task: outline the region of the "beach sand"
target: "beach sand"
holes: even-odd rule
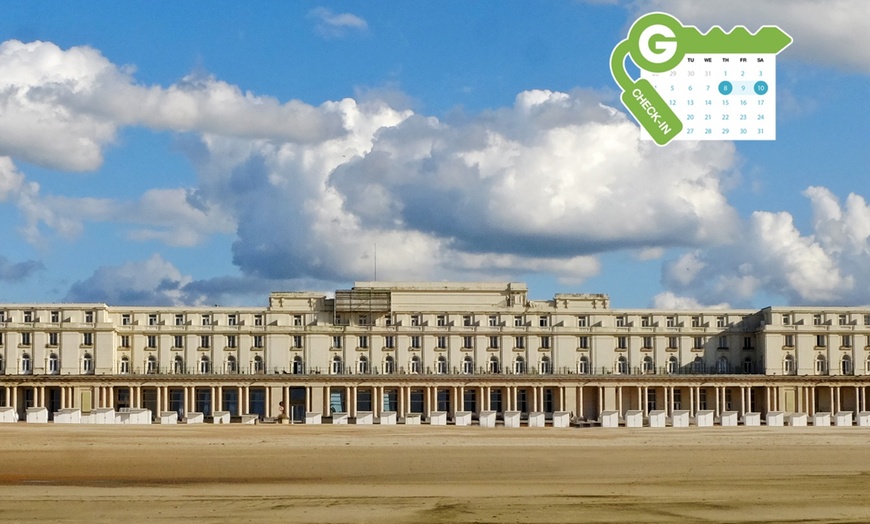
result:
[[[21,423],[0,426],[0,521],[131,522],[176,522],[183,518],[207,522],[454,523],[499,522],[531,523],[616,522],[870,522],[870,431],[866,428],[573,428],[462,428],[458,427],[233,425],[119,426],[30,425]]]

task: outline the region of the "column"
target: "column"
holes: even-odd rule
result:
[[[715,390],[714,411],[714,417],[721,417],[720,404],[720,387],[716,386],[714,390]]]
[[[740,390],[741,401],[740,408],[740,416],[744,416],[746,412],[746,396],[745,387],[741,385]]]
[[[692,417],[694,416],[696,407],[695,404],[696,400],[695,391],[695,387],[689,387],[689,416]]]
[[[380,417],[380,411],[382,403],[382,399],[383,395],[379,392],[383,390],[383,386],[372,386],[372,408],[374,417]]]
[[[768,413],[771,411],[771,401],[770,388],[769,386],[765,386],[765,412]]]
[[[159,416],[163,410],[162,401],[162,390],[163,388],[158,386],[156,389],[156,411],[155,416]]]
[[[250,390],[250,386],[246,385],[242,387],[242,389],[240,397],[242,397],[242,402],[240,407],[241,413],[245,414],[249,414],[250,410],[250,403],[249,398]]]
[[[514,411],[516,411],[518,406],[517,405],[517,399],[518,401],[517,392],[518,387],[514,386],[510,388],[511,392],[511,405],[510,409]]]
[[[60,390],[61,397],[60,402],[61,403],[60,407],[61,409],[66,408],[66,387],[61,387]]]
[[[601,416],[604,410],[603,388],[600,386],[598,386],[598,417],[600,421],[601,417]]]
[[[671,385],[669,395],[668,416],[673,416],[674,408],[674,387],[672,386]]]
[[[539,398],[538,391],[538,387],[536,386],[532,388],[533,395],[532,402],[532,407],[531,412],[536,412],[541,411],[543,410],[539,409],[538,402]]]
[[[561,411],[565,411],[566,406],[565,405],[565,386],[561,386],[558,388],[559,394],[559,405],[558,410]]]
[[[293,415],[290,404],[290,390],[289,386],[283,386],[282,388],[283,394],[284,414],[292,419]]]
[[[38,406],[41,407],[46,407],[45,404],[45,386],[41,386],[38,388],[39,394],[39,402]]]
[[[465,390],[464,386],[459,386],[458,390],[457,403],[458,411],[465,411],[465,407],[464,396]]]
[[[637,409],[644,413],[644,417],[646,414],[645,403],[645,399],[643,396],[643,392],[645,389],[645,387],[638,386],[636,391],[638,402],[638,407]]]
[[[349,417],[354,418],[357,416],[357,409],[358,403],[357,405],[358,398],[357,396],[358,390],[357,386],[350,386],[350,404],[348,412]]]
[[[330,416],[331,412],[330,411],[330,407],[331,387],[328,385],[323,388],[324,393],[323,404],[323,416]]]
[[[490,386],[484,386],[482,396],[485,397],[481,400],[482,406],[484,411],[491,411],[491,391]]]
[[[216,389],[216,394],[217,398],[215,403],[216,411],[224,411],[223,400],[223,389],[222,385],[218,385]]]
[[[643,386],[642,388],[638,388],[639,390],[639,394],[641,409],[645,418],[649,416],[649,412],[647,398],[648,398],[649,386]]]
[[[622,418],[624,416],[623,407],[623,390],[622,386],[617,386],[617,407],[618,417]]]
[[[405,411],[405,403],[407,394],[405,385],[398,388],[398,403],[397,408],[399,412],[396,417],[404,417]]]

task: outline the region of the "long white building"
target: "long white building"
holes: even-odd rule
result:
[[[529,300],[527,286],[519,283],[417,283],[357,282],[352,289],[335,291],[334,298],[311,292],[274,292],[265,308],[201,307],[129,307],[100,304],[0,304],[0,406],[13,407],[22,418],[29,407],[46,407],[51,414],[63,408],[147,408],[153,412],[176,411],[182,419],[189,413],[277,416],[282,404],[297,421],[309,413],[379,416],[395,412],[399,420],[418,415],[425,420],[435,413],[479,415],[482,411],[533,413],[569,412],[578,421],[597,420],[604,411],[665,411],[763,413],[774,411],[805,413],[867,410],[867,377],[870,373],[870,308],[771,307],[760,310],[694,310],[612,309],[607,294],[558,294],[550,301]]]

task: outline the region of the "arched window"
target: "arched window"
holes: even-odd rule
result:
[[[302,357],[298,356],[293,357],[292,366],[292,374],[298,375],[300,374],[304,374],[304,367]]]
[[[59,359],[55,353],[50,353],[48,360],[48,374],[57,374],[60,372]]]
[[[524,357],[519,355],[515,358],[514,365],[514,374],[524,374],[526,371],[526,365]]]
[[[335,355],[332,360],[331,363],[330,373],[336,375],[343,373],[343,364],[341,356]]]
[[[719,374],[724,374],[728,373],[730,368],[728,358],[725,356],[721,356],[717,359],[716,368],[716,372]]]
[[[498,358],[496,355],[492,355],[489,360],[488,371],[489,373],[493,373],[495,374],[500,373],[500,363]]]
[[[236,357],[233,355],[228,355],[225,362],[225,373],[230,374],[235,374],[238,370]]]
[[[123,356],[120,361],[119,370],[119,374],[129,374],[130,372],[129,359],[127,356]]]
[[[20,364],[20,373],[27,375],[32,374],[32,369],[31,358],[28,353],[24,353],[21,357]]]
[[[474,373],[474,361],[470,355],[466,355],[463,360],[462,369],[463,374],[469,375]]]
[[[628,364],[627,359],[623,356],[619,356],[616,363],[616,374],[628,374]]]
[[[383,365],[383,373],[387,374],[391,374],[395,373],[395,362],[394,358],[390,355],[385,357]]]
[[[679,369],[679,362],[675,355],[668,358],[667,367],[667,374],[674,374],[678,373]]]
[[[82,358],[82,373],[87,375],[94,374],[93,358],[90,353],[85,353]]]
[[[436,361],[436,374],[447,374],[448,370],[448,363],[446,358],[441,354]]]
[[[417,374],[421,373],[421,362],[419,356],[414,355],[416,356],[412,356],[409,362],[409,373],[413,374]]]
[[[648,355],[643,358],[642,365],[642,373],[646,374],[650,374],[654,373],[654,363],[652,358]]]
[[[253,359],[252,364],[252,373],[257,374],[261,374],[265,371],[263,358],[259,355],[255,355]]]
[[[692,363],[692,373],[699,374],[704,372],[704,361],[700,356],[696,356]]]
[[[360,355],[357,361],[357,374],[367,374],[369,366],[368,365],[368,359],[365,355]]]
[[[752,357],[745,357],[743,361],[742,367],[744,375],[745,374],[749,374],[753,372],[753,367],[754,369],[753,362],[751,358]]]
[[[841,374],[846,375],[852,375],[853,373],[852,358],[848,355],[843,355],[840,364],[840,368]]]
[[[794,356],[788,353],[783,360],[783,374],[790,375],[795,373],[795,363]]]
[[[200,359],[199,366],[199,370],[200,374],[207,374],[211,372],[211,363],[209,357],[206,355],[202,355]]]
[[[150,374],[154,374],[158,372],[158,363],[156,358],[154,355],[150,355],[147,359],[146,364],[146,373]]]
[[[577,363],[577,374],[589,374],[590,370],[589,360],[587,356],[581,356]]]
[[[550,357],[546,355],[541,357],[539,368],[539,374],[552,374],[552,367]]]
[[[175,374],[184,374],[185,370],[185,365],[183,357],[180,355],[176,355],[174,362],[173,370]]]

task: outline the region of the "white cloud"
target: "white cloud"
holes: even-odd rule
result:
[[[653,297],[650,307],[658,309],[669,310],[691,310],[714,309],[728,309],[730,306],[726,303],[711,305],[706,305],[699,302],[695,299],[691,297],[679,296],[671,292],[663,292]]]
[[[349,13],[333,13],[330,9],[323,7],[318,7],[309,11],[308,17],[316,20],[315,31],[324,38],[337,38],[345,36],[352,31],[361,32],[367,31],[368,25],[364,19],[356,15]]]
[[[156,254],[144,261],[128,262],[119,266],[104,266],[99,268],[87,279],[74,283],[63,301],[68,302],[84,302],[105,303],[113,305],[182,305],[190,302],[183,292],[182,288],[193,280],[189,276],[184,275],[172,264]]]
[[[787,2],[776,0],[732,0],[728,2],[687,2],[680,0],[642,0],[634,3],[634,11],[641,13],[651,11],[663,11],[675,15],[682,23],[698,26],[703,32],[716,24],[727,30],[740,24],[754,32],[763,25],[777,25],[795,39],[784,55],[826,65],[834,65],[846,70],[857,70],[864,73],[870,73],[870,3],[865,0],[791,0]]]

